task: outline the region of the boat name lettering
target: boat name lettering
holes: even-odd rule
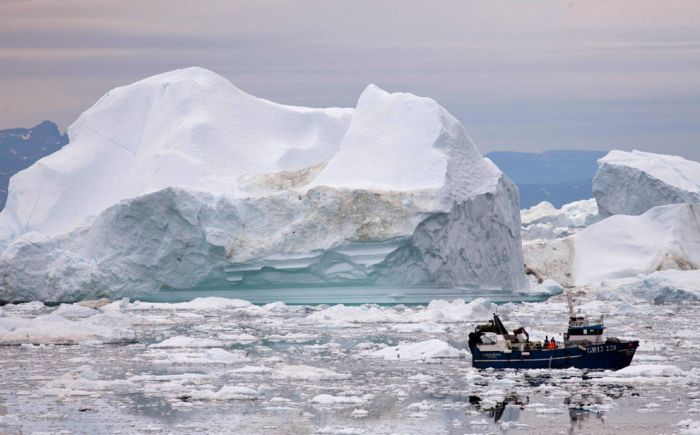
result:
[[[587,353],[597,353],[602,352],[613,351],[617,350],[617,346],[615,345],[602,345],[598,346],[591,346],[587,348]]]

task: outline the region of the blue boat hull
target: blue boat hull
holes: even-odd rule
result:
[[[529,352],[523,352],[514,349],[509,353],[494,351],[481,352],[476,345],[470,348],[472,355],[472,363],[475,368],[514,369],[563,369],[568,368],[617,370],[629,366],[638,346],[638,341],[627,341],[629,342],[610,343],[581,346],[564,347],[553,349],[530,350]]]

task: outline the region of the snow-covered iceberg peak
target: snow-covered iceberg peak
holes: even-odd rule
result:
[[[405,93],[389,93],[371,84],[361,95],[349,128],[341,143],[336,155],[321,172],[312,184],[343,188],[355,188],[384,191],[399,191],[429,189],[438,190],[452,201],[456,199],[465,200],[476,195],[493,190],[502,172],[487,160],[483,159],[467,135],[463,125],[432,99]]]
[[[110,91],[77,119],[68,129],[70,143],[59,153],[54,153],[12,178],[7,206],[0,216],[1,239],[8,240],[31,230],[54,236],[88,223],[103,210],[119,201],[171,187],[178,187],[219,194],[235,194],[241,177],[245,174],[270,173],[296,170],[324,163],[334,156],[351,120],[353,109],[311,109],[279,105],[244,93],[223,77],[202,68],[188,68],[158,75]]]
[[[629,152],[614,150],[598,161],[599,167],[593,182],[593,189],[601,216],[606,217],[615,214],[639,215],[656,206],[680,203],[700,203],[700,162],[690,161],[678,156],[636,151]]]
[[[280,105],[248,95],[217,74],[197,67],[161,74],[109,92],[69,128],[70,143],[62,150],[42,160],[11,179],[9,203],[0,216],[0,240],[6,245],[0,263],[0,300],[30,299],[65,300],[100,294],[127,296],[166,289],[398,284],[519,289],[524,286],[516,187],[489,161],[481,157],[461,124],[435,101],[405,93],[388,93],[371,84],[361,95],[356,109],[312,109]]]

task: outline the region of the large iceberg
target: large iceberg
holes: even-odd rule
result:
[[[625,278],[648,274],[662,270],[700,270],[700,204],[676,204],[655,207],[640,216],[615,215],[598,222],[568,237],[557,239],[525,242],[523,248],[527,266],[539,274],[569,286],[595,284],[607,279]]]
[[[0,300],[36,299],[54,301],[100,296],[131,296],[171,289],[196,289],[377,285],[472,287],[518,290],[525,287],[516,187],[488,159],[483,159],[466,134],[464,127],[434,100],[403,93],[388,93],[371,84],[361,95],[355,109],[312,109],[280,105],[248,95],[217,74],[198,67],[158,75],[109,92],[67,129],[71,143],[12,178],[7,206],[0,216],[0,239],[2,243]]]
[[[680,203],[700,203],[700,162],[690,161],[678,156],[659,154],[637,151],[629,152],[614,150],[598,161],[599,167],[593,182],[593,189],[601,217],[605,217],[615,214],[639,215],[656,206]]]

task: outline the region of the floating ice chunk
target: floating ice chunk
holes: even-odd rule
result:
[[[0,345],[15,345],[24,343],[39,344],[69,344],[92,343],[131,343],[136,342],[137,337],[135,332],[123,321],[105,314],[98,314],[82,319],[72,320],[53,313],[48,315],[44,315],[29,319],[11,316],[0,317]]]
[[[46,307],[45,306],[43,302],[39,301],[31,301],[33,302],[28,302],[17,304],[13,306],[13,309],[19,311],[37,311],[42,309]]]
[[[418,374],[408,377],[409,381],[412,381],[420,383],[430,383],[435,381],[435,377],[425,374]]]
[[[269,400],[269,403],[273,403],[280,404],[278,403],[287,404],[292,403],[294,402],[290,399],[285,398],[281,397],[274,397]]]
[[[325,405],[356,405],[365,403],[374,396],[369,395],[363,396],[335,396],[327,394],[321,394],[312,398],[310,402],[314,404]]]
[[[41,392],[46,395],[51,395],[63,397],[68,396],[80,396],[95,395],[96,392],[102,391],[129,390],[134,388],[135,384],[129,380],[118,379],[114,380],[109,380],[101,379],[99,373],[92,367],[87,365],[83,365],[48,382],[41,388]]]
[[[244,333],[240,333],[238,334],[217,334],[217,338],[221,340],[225,340],[226,342],[233,343],[248,344],[256,342],[259,339],[255,336],[250,334]]]
[[[211,348],[224,346],[224,343],[218,340],[206,338],[199,338],[183,336],[175,336],[162,341],[162,342],[152,344],[148,347],[155,348],[205,348],[209,347]]]
[[[265,339],[272,342],[302,343],[311,341],[315,340],[319,336],[311,334],[303,333],[274,334],[268,335]]]
[[[529,276],[529,288],[521,293],[526,294],[549,296],[560,294],[564,291],[563,287],[557,282],[552,279],[545,279],[542,283],[538,283],[536,278],[533,276]]]
[[[305,319],[310,323],[322,322],[335,325],[347,323],[381,323],[395,321],[396,317],[394,313],[389,310],[374,306],[369,305],[353,306],[346,306],[342,304],[338,304],[309,314]]]
[[[673,365],[657,364],[641,364],[637,365],[632,365],[612,373],[607,373],[602,377],[593,379],[595,382],[604,383],[646,384],[661,384],[681,382],[685,382],[689,376],[696,377],[695,372],[688,373]]]
[[[390,326],[391,329],[400,332],[419,332],[432,334],[436,334],[443,333],[447,330],[447,326],[443,324],[439,324],[434,322],[424,322],[426,323],[421,323],[395,324]]]
[[[261,396],[257,390],[243,386],[231,386],[227,385],[222,387],[218,391],[208,390],[196,390],[189,393],[191,399],[198,400],[218,400],[222,401],[229,400],[257,400]]]
[[[201,364],[236,364],[250,361],[245,352],[241,350],[228,351],[218,348],[211,348],[202,353],[182,352],[158,351],[148,354],[154,358],[154,363],[159,364],[171,364],[175,365],[182,364],[194,365]]]
[[[369,413],[367,410],[359,408],[355,409],[354,409],[351,414],[352,417],[358,419],[367,417]]]
[[[327,369],[304,365],[295,365],[279,364],[272,370],[272,378],[277,379],[315,380],[342,379],[349,379],[350,375],[346,373],[340,373]]]
[[[679,434],[684,435],[700,435],[700,422],[692,419],[687,419],[677,422],[676,427],[680,427]]]
[[[535,409],[536,414],[547,415],[556,414],[560,414],[564,412],[564,410],[557,408],[543,407],[539,407]]]
[[[310,323],[319,323],[340,326],[350,323],[400,323],[459,322],[479,320],[490,317],[496,309],[496,305],[484,298],[478,298],[468,303],[461,299],[457,299],[451,302],[440,300],[433,300],[424,308],[398,310],[394,307],[381,307],[372,305],[346,306],[341,304],[332,306],[310,314],[304,319]]]
[[[190,383],[205,379],[210,376],[205,374],[199,373],[180,373],[178,374],[156,375],[149,374],[137,375],[128,378],[129,381],[134,382],[155,381],[160,382],[164,382],[175,381],[183,383]]]
[[[683,376],[684,372],[676,366],[672,365],[663,365],[645,364],[643,365],[632,365],[617,371],[613,373],[612,377],[672,377]]]
[[[279,301],[277,302],[269,303],[262,306],[261,309],[272,313],[282,313],[286,312],[290,308],[283,302]]]
[[[486,298],[477,298],[467,303],[461,299],[457,299],[451,302],[443,300],[432,300],[424,311],[418,311],[411,317],[412,321],[460,322],[480,320],[485,318],[489,318],[496,309],[496,305]]]
[[[658,409],[661,408],[661,405],[657,403],[653,402],[651,402],[644,404],[640,409],[639,407],[638,412],[644,413],[645,412],[657,412]]]
[[[8,414],[4,415],[0,415],[0,426],[11,426],[18,425],[21,423],[20,416],[16,414]]]
[[[134,310],[183,310],[206,311],[214,311],[231,309],[248,308],[254,305],[251,302],[239,299],[233,299],[218,297],[204,297],[200,298],[196,298],[191,301],[178,303],[152,303],[139,301],[129,304],[124,305],[123,302],[117,303],[121,309]]]
[[[412,411],[427,411],[434,410],[435,406],[424,400],[424,401],[412,403],[407,406],[407,410]]]
[[[219,348],[213,348],[205,351],[205,358],[213,362],[232,363],[236,363],[249,360],[242,351],[232,352],[227,351]]]
[[[481,420],[469,421],[468,423],[469,425],[474,426],[486,426],[491,424],[487,421],[483,419],[479,419]]]
[[[92,316],[100,313],[100,311],[92,308],[86,307],[76,304],[62,304],[52,313],[67,318],[84,318]]]
[[[437,339],[432,339],[415,343],[403,343],[396,346],[387,347],[383,349],[365,354],[365,355],[376,358],[381,358],[387,360],[428,360],[438,358],[463,358],[467,352],[452,347],[444,341]]]
[[[316,432],[316,434],[341,435],[361,435],[367,433],[364,429],[359,428],[345,427],[341,427],[326,426],[319,428]]]

